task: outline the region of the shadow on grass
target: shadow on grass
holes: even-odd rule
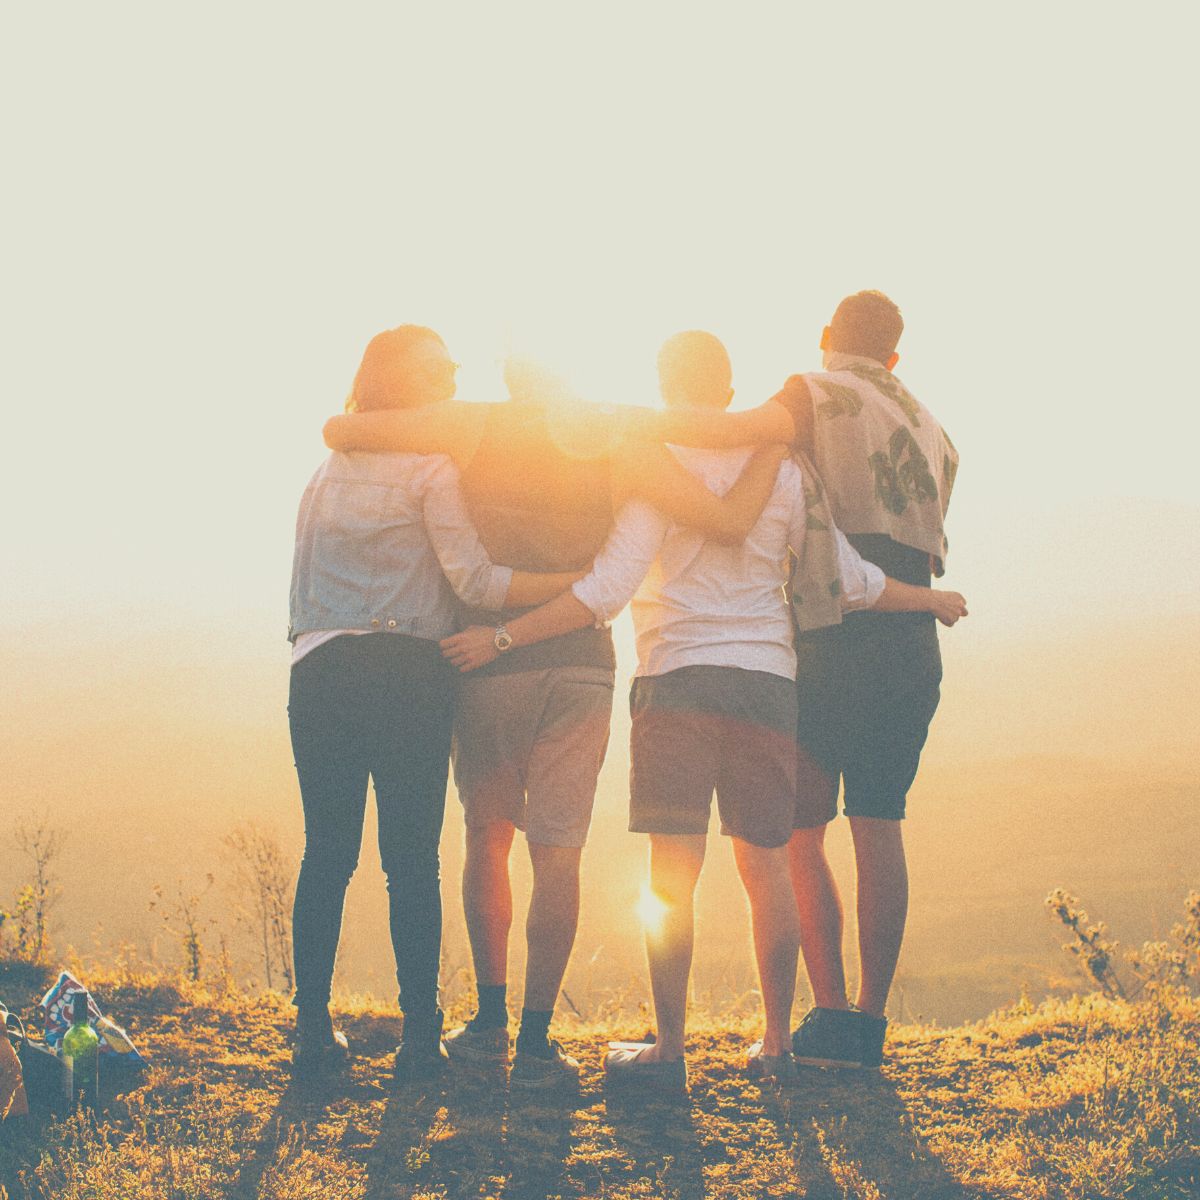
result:
[[[231,1194],[232,1200],[257,1200],[266,1176],[305,1143],[308,1130],[317,1125],[332,1112],[351,1110],[366,1114],[381,1096],[377,1074],[377,1059],[396,1041],[396,1022],[393,1018],[363,1017],[349,1019],[345,1024],[355,1055],[346,1068],[322,1075],[296,1077],[289,1074],[272,1111],[260,1128],[257,1140],[240,1170]]]
[[[631,1163],[635,1178],[649,1181],[655,1196],[670,1197],[674,1200],[701,1200],[706,1195],[703,1175],[704,1153],[697,1133],[690,1095],[654,1096],[610,1088],[605,1095],[605,1108],[616,1146]]]
[[[443,1187],[446,1197],[493,1195],[532,1200],[559,1194],[563,1189],[565,1166],[569,1156],[575,1097],[555,1095],[526,1097],[510,1095],[502,1066],[490,1071],[451,1068],[435,1082],[393,1084],[376,1142],[368,1157],[368,1187],[365,1200],[375,1200]]]
[[[961,1185],[917,1135],[905,1104],[892,1081],[875,1073],[839,1072],[802,1068],[797,1085],[769,1093],[767,1109],[791,1155],[804,1196],[811,1200],[840,1200],[847,1195],[876,1195],[893,1198],[919,1197],[923,1200],[975,1200],[980,1194]]]
[[[290,1148],[302,1141],[308,1128],[317,1123],[335,1105],[343,1102],[361,1086],[354,1083],[347,1072],[322,1077],[290,1079],[260,1131],[257,1140],[240,1169],[230,1194],[233,1200],[257,1200],[264,1176]]]
[[[571,1155],[573,1121],[576,1109],[588,1102],[568,1091],[563,1095],[510,1096],[507,1121],[506,1158],[508,1182],[504,1195],[515,1200],[540,1200],[562,1192],[566,1175],[566,1165]]]

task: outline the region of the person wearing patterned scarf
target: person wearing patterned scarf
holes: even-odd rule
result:
[[[908,885],[901,821],[931,720],[939,702],[942,668],[935,620],[929,613],[875,611],[841,613],[819,550],[820,526],[836,523],[862,557],[899,581],[922,587],[944,572],[947,550],[944,521],[958,466],[958,453],[939,423],[894,374],[903,319],[895,303],[877,290],[844,298],[821,337],[824,371],[790,377],[781,391],[762,406],[737,413],[661,413],[648,422],[646,433],[676,444],[715,449],[787,441],[809,466],[811,496],[809,553],[791,582],[798,660],[800,782],[790,852],[802,933],[802,948],[815,1004],[792,1038],[797,1061],[824,1066],[877,1067],[882,1059],[886,1001],[896,967],[907,915]],[[860,980],[856,1004],[849,1004],[841,948],[843,907],[824,850],[824,831],[837,814],[839,786],[852,831],[857,867]]]

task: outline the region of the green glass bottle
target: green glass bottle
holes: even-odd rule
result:
[[[87,992],[77,992],[72,997],[72,1025],[63,1037],[62,1054],[65,1069],[64,1078],[68,1102],[74,1107],[80,1104],[96,1107],[99,1090],[99,1037],[91,1027],[88,1018],[89,996]]]

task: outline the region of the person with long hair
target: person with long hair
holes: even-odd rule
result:
[[[527,969],[510,1083],[519,1090],[576,1083],[580,1067],[550,1035],[550,1024],[579,924],[581,859],[609,734],[616,662],[609,629],[588,627],[539,645],[513,646],[505,628],[530,606],[509,596],[507,603],[475,602],[465,622],[489,628],[496,659],[461,684],[453,752],[454,772],[467,827],[462,894],[478,989],[478,1009],[468,1023],[446,1035],[450,1057],[485,1064],[508,1063],[507,957],[513,905],[508,862],[517,829],[523,831],[532,868],[533,888],[526,923]],[[615,511],[632,495],[650,503],[665,516],[725,543],[740,544],[767,503],[784,449],[780,446],[749,456],[724,496],[718,496],[660,444],[626,437],[630,411],[584,404],[561,381],[528,361],[510,360],[504,373],[510,399],[489,405],[458,402],[447,388],[440,404],[338,415],[326,424],[326,443],[338,449],[411,451],[448,454],[459,466],[469,512],[492,559],[531,571],[585,571],[611,531]]]
[[[368,783],[374,784],[378,813],[379,851],[388,886],[390,925],[404,1026],[395,1064],[399,1075],[421,1075],[439,1067],[444,1056],[438,986],[441,933],[439,854],[456,687],[455,673],[444,664],[437,642],[458,628],[456,599],[484,608],[536,603],[556,595],[580,573],[530,574],[492,563],[467,514],[456,467],[445,455],[333,453],[317,470],[304,492],[298,516],[290,601],[291,668],[288,717],[305,821],[305,849],[296,889],[293,929],[297,1014],[293,1063],[298,1071],[320,1070],[344,1059],[349,1049],[344,1035],[332,1027],[329,1002],[346,888],[359,858]],[[429,328],[405,324],[371,339],[354,382],[347,408],[360,413],[413,412],[453,397],[456,369],[441,338]]]

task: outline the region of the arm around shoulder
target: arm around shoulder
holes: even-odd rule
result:
[[[451,400],[443,403],[413,408],[336,415],[327,421],[323,430],[326,446],[335,451],[445,453],[462,465],[469,461],[481,435],[486,406]]]
[[[794,437],[791,416],[786,408],[773,400],[751,409],[734,412],[713,409],[691,408],[672,408],[646,415],[636,426],[642,437],[666,443],[699,448],[722,449],[779,442],[791,443]]]
[[[614,471],[614,494],[618,501],[632,496],[644,500],[669,519],[695,529],[716,541],[726,544],[740,544],[758,519],[771,495],[780,464],[787,455],[786,447],[776,444],[760,448],[747,464],[738,480],[725,496],[717,496],[679,462],[666,446],[656,443],[644,443],[629,450],[622,458],[619,471]]]

